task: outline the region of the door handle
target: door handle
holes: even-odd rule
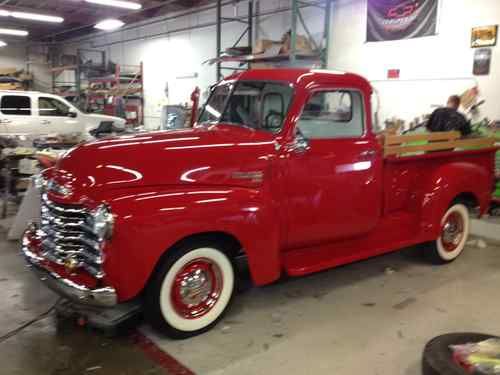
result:
[[[43,120],[42,119],[41,124],[45,125],[50,124],[50,121],[48,120]]]
[[[6,119],[2,119],[1,121],[0,119],[0,123],[4,124],[8,124],[12,122],[12,120]]]
[[[372,158],[376,156],[377,155],[377,151],[373,150],[368,150],[361,152],[359,155],[360,158]]]

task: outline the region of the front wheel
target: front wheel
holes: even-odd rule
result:
[[[177,250],[172,256],[168,257],[153,279],[146,296],[145,314],[152,326],[174,339],[182,339],[197,335],[210,329],[219,321],[230,302],[233,294],[235,281],[234,269],[231,260],[218,243],[207,243],[193,243]]]
[[[429,255],[430,255],[432,261],[441,264],[448,263],[456,259],[462,253],[469,235],[470,227],[470,219],[468,207],[460,203],[458,203],[451,206],[444,215],[441,221],[441,232],[439,237],[436,241],[432,243]]]

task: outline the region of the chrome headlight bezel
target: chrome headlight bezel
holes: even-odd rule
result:
[[[114,229],[115,221],[114,217],[108,205],[104,204],[103,203],[90,212],[89,220],[89,224],[93,233],[98,239],[100,241],[108,240],[112,237]]]
[[[38,191],[42,192],[46,190],[48,184],[48,180],[44,177],[42,173],[38,173],[38,174],[32,176],[32,181],[34,186]]]

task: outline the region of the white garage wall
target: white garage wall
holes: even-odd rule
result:
[[[66,49],[66,53],[74,52],[77,47],[105,50],[112,61],[123,64],[136,64],[144,62],[145,116],[146,127],[157,127],[160,120],[160,108],[165,102],[165,88],[168,82],[170,104],[185,103],[196,85],[205,90],[216,81],[215,66],[204,65],[202,62],[214,57],[216,48],[215,26],[209,26],[167,35],[158,35],[177,29],[212,24],[216,21],[215,9],[199,13],[177,19],[112,33],[102,33],[83,42],[70,44]],[[279,40],[285,31],[289,29],[291,20],[290,12],[284,12],[270,16],[262,16],[257,33],[259,37]],[[244,29],[244,25],[234,22],[223,25],[222,49],[232,46]],[[311,7],[302,11],[312,33],[319,36],[322,32],[323,18],[322,11]],[[291,3],[287,0],[261,0],[260,13],[279,9],[287,9]],[[247,4],[244,2],[237,7],[227,6],[223,8],[223,17],[247,16]],[[196,74],[197,78],[180,78]],[[134,41],[127,40],[141,37],[145,38]]]
[[[439,34],[435,36],[401,41],[366,43],[366,34],[367,0],[336,0],[333,11],[333,25],[331,44],[330,67],[355,72],[367,77],[379,92],[381,101],[380,119],[396,116],[409,120],[419,115],[431,112],[431,104],[444,104],[448,96],[455,93],[460,94],[468,88],[478,85],[486,103],[481,109],[482,113],[493,119],[500,119],[500,107],[497,102],[500,95],[500,46],[494,47],[490,76],[473,77],[472,72],[474,49],[470,49],[471,28],[475,26],[484,26],[500,23],[500,0],[441,0],[440,7]],[[387,80],[387,69],[401,69],[401,80]]]

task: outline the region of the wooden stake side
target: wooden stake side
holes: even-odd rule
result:
[[[431,151],[452,151],[458,148],[482,148],[493,147],[495,143],[495,139],[492,137],[483,137],[481,138],[461,139],[457,139],[442,141],[435,141],[427,144],[417,145],[409,145],[389,146],[385,147],[384,152],[385,156],[405,154],[406,153],[411,153]]]
[[[461,134],[455,131],[448,132],[439,132],[418,134],[404,135],[392,135],[386,136],[385,141],[385,146],[400,145],[404,143],[420,141],[450,141],[455,140],[460,138]]]

